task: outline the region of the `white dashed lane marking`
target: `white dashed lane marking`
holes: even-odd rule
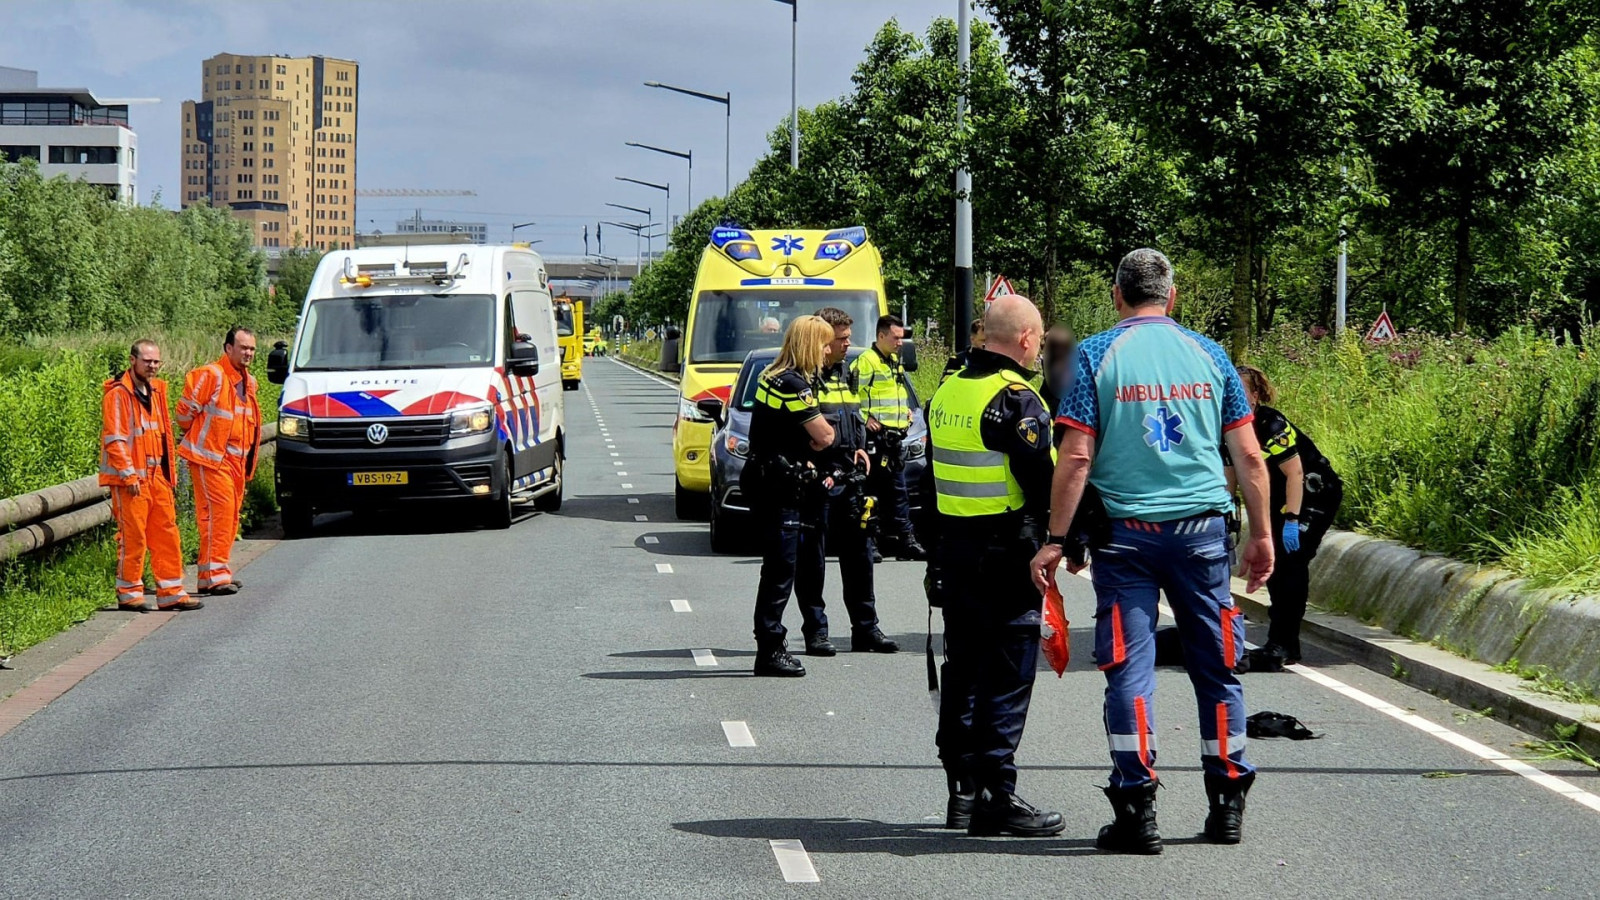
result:
[[[655,566],[656,571],[660,574],[669,574],[673,573],[673,568],[671,564],[663,563],[656,563]]]
[[[643,539],[645,544],[659,544],[659,538],[652,536],[647,536]]]
[[[627,498],[627,502],[630,504],[639,504],[641,499],[637,498],[629,497],[631,498]]]
[[[634,515],[634,521],[639,522],[648,522],[648,517],[644,515]]]
[[[630,483],[623,483],[619,486],[624,489],[631,489],[635,486]]]
[[[670,604],[674,612],[683,613],[693,612],[688,600],[675,598],[670,600]]]
[[[696,649],[691,651],[694,661],[697,666],[704,667],[718,666],[718,661],[710,649]]]
[[[723,721],[721,724],[728,743],[730,747],[756,747],[756,742],[746,722],[742,721]]]
[[[770,840],[769,844],[786,882],[793,883],[819,883],[820,878],[812,862],[801,841],[797,839]]]

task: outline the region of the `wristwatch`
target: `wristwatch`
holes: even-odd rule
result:
[[[1055,545],[1063,548],[1067,547],[1069,542],[1067,535],[1048,535],[1045,543],[1048,545]]]
[[[1290,512],[1283,512],[1283,518],[1287,521],[1298,521],[1300,517],[1298,513]]]

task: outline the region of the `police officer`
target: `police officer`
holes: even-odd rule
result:
[[[799,316],[791,322],[776,360],[761,373],[750,423],[750,461],[741,475],[741,488],[752,501],[764,555],[753,617],[758,651],[753,669],[756,676],[804,677],[806,669],[787,652],[783,613],[797,580],[816,585],[815,592],[799,591],[804,633],[808,642],[819,633],[826,639],[826,619],[822,612],[820,587],[824,565],[822,522],[825,497],[820,453],[834,445],[834,429],[822,416],[813,386],[820,372],[834,329],[817,316]]]
[[[854,376],[848,364],[853,318],[834,306],[819,310],[817,315],[833,328],[833,338],[828,347],[817,392],[822,413],[835,430],[835,443],[824,455],[832,483],[824,510],[826,546],[839,560],[844,602],[852,625],[852,651],[897,653],[899,644],[885,636],[879,627],[875,606],[873,570],[864,515],[865,479],[872,469],[867,449],[867,431]],[[836,648],[829,639],[823,615],[824,630],[807,638],[806,653],[815,656],[834,656]],[[813,602],[821,610],[822,579],[812,585],[803,579],[796,587],[805,602]]]
[[[946,826],[979,835],[1049,836],[1064,829],[1062,815],[1036,809],[1017,796],[1015,755],[1026,720],[1040,647],[1041,599],[1029,580],[1028,563],[1040,544],[1048,508],[1052,462],[1049,417],[1041,399],[1029,383],[1043,331],[1039,312],[1027,298],[1008,294],[995,300],[987,315],[987,345],[970,351],[965,367],[936,390],[929,407],[932,465],[926,470],[938,508],[929,525],[935,551],[929,558],[927,583],[930,603],[943,608],[945,657],[937,743],[949,786]]]
[[[885,526],[880,540],[887,550],[905,559],[925,559],[926,552],[915,536],[910,518],[910,506],[905,474],[904,442],[911,424],[910,394],[899,351],[906,332],[902,321],[892,314],[878,318],[875,342],[856,358],[852,366],[858,382],[873,464],[866,490],[877,499]]]
[[[1220,345],[1180,327],[1168,317],[1176,297],[1170,262],[1156,250],[1131,251],[1118,265],[1114,293],[1119,325],[1083,340],[1076,353],[1075,370],[1060,407],[1059,420],[1067,426],[1052,490],[1049,543],[1034,557],[1034,580],[1042,593],[1062,558],[1069,523],[1088,483],[1097,488],[1110,520],[1109,534],[1093,547],[1096,606],[1095,660],[1107,678],[1104,711],[1113,769],[1106,792],[1116,820],[1100,830],[1096,846],[1114,852],[1152,854],[1162,852],[1155,807],[1156,726],[1153,706],[1155,638],[1159,594],[1163,593],[1174,611],[1188,672],[1198,700],[1202,766],[1210,810],[1204,834],[1215,843],[1239,843],[1246,795],[1256,774],[1245,758],[1246,721],[1243,692],[1233,670],[1244,649],[1243,620],[1232,603],[1225,517],[1233,508],[1222,470],[1221,443],[1227,441],[1244,493],[1251,531],[1243,556],[1252,591],[1268,578],[1273,564],[1266,476],[1241,380]],[[1083,569],[1075,557],[1068,569]]]
[[[969,348],[953,354],[946,364],[940,378],[941,385],[954,374],[964,368],[973,350],[983,349],[985,345],[985,333],[984,320],[981,316],[974,319],[970,327]]]

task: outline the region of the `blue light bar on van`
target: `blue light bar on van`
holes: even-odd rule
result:
[[[756,243],[748,241],[733,241],[722,247],[723,252],[731,259],[735,261],[761,259],[761,252],[759,247]]]
[[[824,278],[751,278],[741,280],[740,284],[745,287],[760,286],[821,286],[830,287],[835,285],[834,279]]]
[[[735,241],[754,242],[753,236],[747,231],[740,229],[718,227],[711,231],[711,242],[713,246],[720,250],[727,244]]]
[[[815,258],[821,260],[838,261],[844,258],[854,249],[854,245],[846,241],[841,240],[823,241],[816,250]]]
[[[867,233],[865,228],[861,226],[857,226],[849,228],[840,229],[829,232],[823,236],[823,242],[844,241],[856,247],[863,245],[867,242]]]

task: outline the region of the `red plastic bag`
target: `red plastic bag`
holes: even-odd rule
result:
[[[1052,579],[1044,599],[1043,609],[1044,631],[1042,639],[1042,649],[1047,661],[1058,677],[1062,677],[1069,661],[1070,653],[1068,638],[1068,627],[1069,623],[1064,614],[1063,599],[1057,586]]]

